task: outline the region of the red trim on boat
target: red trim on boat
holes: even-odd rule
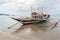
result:
[[[23,25],[27,25],[32,24],[34,23],[28,22],[22,22]]]

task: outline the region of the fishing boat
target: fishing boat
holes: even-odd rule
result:
[[[41,12],[32,12],[32,16],[31,17],[23,18],[11,18],[17,21],[22,23],[24,25],[32,24],[37,23],[35,24],[44,22],[48,20],[49,20],[50,16],[49,14],[45,14]]]

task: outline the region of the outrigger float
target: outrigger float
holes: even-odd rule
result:
[[[49,20],[50,16],[49,14],[45,14],[41,12],[32,12],[32,17],[22,18],[11,18],[17,21],[22,23],[24,25],[32,24],[37,23],[41,23],[46,21]]]

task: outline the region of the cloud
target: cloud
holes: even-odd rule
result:
[[[0,0],[1,5],[4,1],[5,3],[5,0]]]
[[[43,9],[41,9],[43,7],[44,11],[44,12],[57,13],[60,9],[60,0],[35,0],[32,2],[33,3],[28,5],[28,3],[24,2],[26,3],[22,2],[18,2],[17,0],[0,0],[0,13],[15,14],[22,14],[24,11],[26,13],[27,11],[27,15],[29,11],[30,13],[31,9],[31,4],[33,8],[33,10],[37,8],[38,6],[40,9],[41,11]]]
[[[60,12],[60,0],[57,0],[53,6],[52,10],[51,11],[52,14],[59,14]]]
[[[60,12],[60,0],[36,0],[33,5],[33,8],[37,8],[39,5],[40,9],[40,11],[43,6],[44,12],[47,12],[51,14],[59,14]]]
[[[15,0],[5,0],[4,4],[2,1],[3,4],[0,4],[1,5],[0,8],[0,13],[3,12],[1,13],[13,14],[18,14],[22,11],[25,11],[23,12],[31,10],[30,9],[30,5],[27,5],[21,2],[20,3]]]

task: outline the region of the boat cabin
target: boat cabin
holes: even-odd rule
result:
[[[42,12],[32,12],[32,19],[35,20],[39,20],[49,18],[51,16],[49,14],[45,14]]]

